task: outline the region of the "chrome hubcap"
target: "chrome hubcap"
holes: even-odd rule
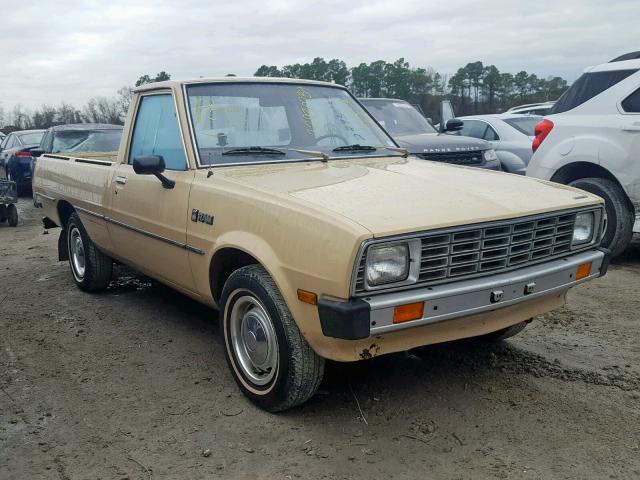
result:
[[[243,295],[234,304],[230,316],[230,328],[231,344],[240,367],[245,375],[254,383],[258,385],[265,385],[276,375],[278,363],[278,350],[277,339],[272,322],[263,305],[254,296]]]
[[[77,227],[73,227],[69,236],[69,245],[74,272],[80,281],[84,278],[85,270],[85,251],[81,235]]]

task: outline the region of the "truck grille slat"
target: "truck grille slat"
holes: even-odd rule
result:
[[[483,154],[481,150],[473,150],[469,151],[456,151],[434,152],[417,154],[416,156],[425,160],[435,161],[460,165],[477,165],[483,163]]]
[[[415,236],[421,241],[421,255],[417,281],[413,286],[437,283],[444,283],[466,277],[473,277],[514,268],[520,268],[570,252],[576,212],[564,213],[544,214],[529,220],[516,219],[480,225],[451,229],[447,232],[438,231]],[[355,283],[355,293],[365,293],[365,264],[364,255],[357,268]]]

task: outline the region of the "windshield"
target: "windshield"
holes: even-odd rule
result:
[[[26,145],[39,144],[44,134],[44,130],[40,132],[32,132],[19,135],[21,141],[23,145]]]
[[[361,101],[378,122],[393,136],[410,135],[428,133],[436,133],[436,131],[429,123],[424,116],[420,113],[410,104],[404,101],[386,100],[372,100],[362,99]]]
[[[534,136],[534,130],[536,125],[542,120],[542,116],[529,116],[527,117],[520,117],[508,119],[504,119],[505,123],[506,123],[520,132],[528,136]]]
[[[315,156],[290,150],[297,149],[321,153],[334,157],[376,155],[376,149],[382,149],[386,146],[395,147],[394,143],[367,114],[348,92],[340,88],[301,84],[265,83],[213,83],[187,86],[188,105],[201,165],[220,164],[255,163],[304,160]],[[365,146],[376,147],[371,150],[346,149],[337,151],[333,149],[350,146]],[[389,155],[391,151],[377,153]]]
[[[121,129],[106,129],[97,131],[77,130],[61,131],[56,133],[53,140],[52,153],[65,152],[110,152],[118,150],[122,131]]]

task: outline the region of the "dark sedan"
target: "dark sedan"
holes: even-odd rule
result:
[[[365,98],[359,99],[369,112],[388,133],[392,136],[399,146],[408,150],[411,154],[423,159],[460,165],[477,167],[494,170],[500,170],[500,163],[490,144],[484,140],[461,136],[445,134],[436,130],[416,108],[404,100],[378,98],[380,99]],[[454,119],[447,122],[446,132],[455,132],[464,126],[461,121]]]
[[[43,153],[76,153],[81,152],[85,153],[92,152],[112,152],[118,150],[123,127],[119,125],[105,124],[88,124],[69,124],[50,127],[46,132],[38,149],[34,149],[33,153],[36,157]]]
[[[0,146],[0,164],[4,167],[6,177],[12,181],[16,182],[19,196],[23,194],[31,189],[32,163],[32,159],[31,150],[39,146],[45,130],[25,130],[13,132],[7,135]]]

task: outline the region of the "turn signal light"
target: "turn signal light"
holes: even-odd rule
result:
[[[393,324],[419,319],[423,317],[424,309],[424,302],[418,302],[420,303],[415,303],[398,306],[394,307]]]
[[[298,288],[297,293],[298,299],[303,302],[306,303],[313,305],[317,305],[317,296],[315,293],[299,289]]]
[[[587,262],[589,263],[585,263],[578,266],[576,272],[576,280],[579,280],[587,277],[591,274],[592,264],[591,262]]]

